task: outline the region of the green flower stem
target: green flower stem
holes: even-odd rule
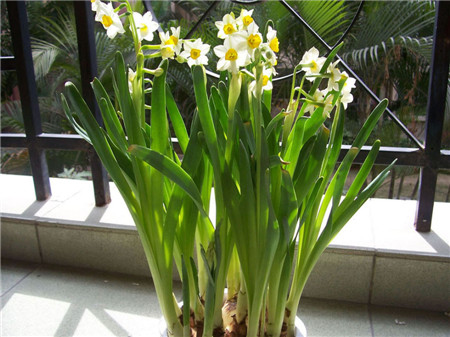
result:
[[[136,55],[138,55],[140,51],[141,43],[139,40],[137,32],[137,28],[132,14],[128,16],[129,22],[129,27],[133,38],[135,50]],[[127,10],[127,13],[133,13],[132,7],[131,6],[128,0],[125,0],[124,2],[126,6]]]
[[[146,121],[145,120],[145,103],[144,84],[143,79],[144,81],[144,57],[142,53],[139,53],[136,58],[137,62],[137,65],[135,79],[133,82],[133,87],[132,98],[136,112],[139,117],[140,123],[141,123],[141,127],[145,125]]]
[[[293,74],[293,78],[292,80],[291,91],[290,96],[289,103],[293,101],[295,88],[296,78],[296,77],[298,70],[299,69],[303,67],[303,65],[299,64],[294,68]],[[303,79],[302,82],[303,84]]]
[[[290,100],[286,112],[287,116],[286,117],[283,125],[282,138],[282,156],[289,147],[289,137],[291,133],[292,128],[298,116],[303,116],[303,112],[306,106],[307,105],[303,104],[300,113],[296,116],[297,109],[300,101],[299,98],[302,91],[303,83],[304,85],[305,76],[302,77],[301,83],[299,89],[295,88],[295,71],[293,79]],[[298,99],[294,101],[295,92],[298,92]]]
[[[231,74],[231,81],[229,90],[228,103],[228,118],[227,139],[225,153],[225,159],[227,163],[231,166],[230,160],[232,151],[235,144],[235,139],[237,124],[234,116],[236,104],[239,98],[240,93],[241,89],[241,83],[242,81],[241,76],[238,72],[238,74]]]
[[[255,98],[253,101],[254,119],[255,123],[254,127],[256,147],[256,227],[256,238],[258,245],[258,251],[261,251],[262,240],[264,241],[263,229],[266,224],[263,224],[265,217],[262,213],[266,210],[262,206],[263,200],[262,195],[263,191],[262,166],[262,124],[261,99],[262,85],[262,64],[258,64],[256,67],[256,91]],[[247,337],[257,337],[263,302],[264,289],[261,290],[262,284],[257,285],[263,281],[257,278],[260,276],[258,272],[249,271],[248,275],[255,277],[254,281],[249,284],[247,283],[247,290],[249,303],[248,312],[248,316]],[[247,278],[247,282],[251,281]]]
[[[142,45],[140,49],[141,51],[148,50],[158,50],[162,47],[159,45],[150,45],[146,44],[148,45]]]
[[[144,55],[145,60],[146,59],[157,58],[161,57],[161,52],[155,52],[155,53]]]

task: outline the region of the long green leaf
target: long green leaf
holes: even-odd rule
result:
[[[217,88],[213,86],[211,89],[211,96],[216,110],[218,114],[217,115],[223,130],[226,134],[228,127],[227,114],[227,110],[220,94]]]
[[[76,132],[86,141],[90,144],[92,145],[92,143],[85,129],[81,126],[78,123],[74,118],[66,100],[65,96],[61,93],[61,99],[63,107],[63,109],[67,118],[73,127]]]
[[[384,99],[379,103],[370,115],[366,121],[357,135],[352,145],[352,148],[348,151],[343,160],[336,173],[334,178],[336,182],[335,188],[333,192],[333,200],[332,215],[336,209],[340,201],[340,200],[344,186],[346,180],[353,161],[355,159],[361,148],[367,140],[386,108],[388,103],[388,99]]]
[[[303,171],[299,176],[295,183],[295,188],[299,205],[307,195],[319,176],[321,167],[325,153],[327,144],[328,136],[328,130],[324,127],[323,127],[311,151],[311,155],[307,158],[308,162]]]
[[[210,110],[206,89],[206,77],[204,68],[201,66],[194,66],[192,69],[194,88],[198,111],[199,117],[204,134],[207,147],[210,154],[215,173],[220,172],[221,164],[221,160],[218,151],[217,135],[215,131],[213,119]]]
[[[101,82],[95,77],[91,84],[95,94],[105,125],[106,129],[115,143],[117,147],[125,151],[127,150],[128,144],[126,137],[119,119],[112,103],[107,92]]]
[[[117,51],[115,58],[115,67],[113,68],[114,78],[113,82],[116,96],[119,102],[120,108],[122,113],[128,139],[130,144],[144,145],[145,141],[141,130],[140,119],[137,115],[138,112],[132,101],[129,90],[127,72],[122,54]]]
[[[359,170],[355,178],[347,192],[345,197],[339,206],[338,210],[336,212],[335,216],[339,217],[342,212],[350,205],[359,192],[371,171],[379,151],[381,142],[378,139],[373,145],[363,164]]]
[[[189,137],[182,117],[180,112],[174,99],[170,89],[166,83],[166,99],[167,109],[176,136],[181,149],[184,154],[189,143]]]
[[[111,116],[111,115],[115,114],[115,110],[110,110],[107,102],[103,97],[99,101],[99,105],[100,109],[107,132],[115,146],[125,153],[127,149],[128,145],[122,128],[115,125]]]
[[[192,199],[204,217],[208,217],[207,213],[204,209],[200,193],[195,183],[187,172],[176,164],[168,157],[161,154],[153,150],[137,145],[131,145],[129,149],[130,153],[131,153],[149,164],[183,189]]]
[[[81,121],[96,151],[107,170],[121,192],[128,205],[136,212],[136,203],[135,196],[129,185],[129,183],[124,176],[104,135],[93,115],[77,89],[72,83],[68,82],[65,87],[65,92],[75,112]]]

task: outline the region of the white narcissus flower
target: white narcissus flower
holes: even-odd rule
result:
[[[100,0],[91,0],[91,7],[92,11],[96,12],[100,6],[101,2]]]
[[[273,89],[272,80],[271,82],[271,77],[273,73],[271,68],[265,68],[264,70],[263,68],[262,89],[264,91],[268,91]],[[256,79],[249,84],[249,91],[253,92],[256,96]]]
[[[301,64],[303,65],[302,70],[304,70],[306,75],[316,75],[320,74],[320,71],[326,59],[325,57],[319,57],[319,51],[314,47],[313,46],[310,50],[305,53],[300,63]],[[306,77],[311,81],[315,80],[313,79],[315,78],[308,77],[310,78]]]
[[[224,45],[219,45],[214,48],[214,52],[219,58],[217,65],[217,71],[223,71],[227,70],[233,73],[238,73],[241,67],[246,66],[250,62],[246,48],[245,44],[240,43],[232,44],[233,40],[231,39],[225,39]]]
[[[121,21],[118,14],[114,12],[114,7],[113,9],[112,3],[105,4],[100,2],[97,8],[97,13],[95,17],[95,21],[101,22],[106,30],[109,38],[113,39],[118,33],[123,34],[125,31]]]
[[[181,28],[180,26],[178,27],[171,27],[171,30],[172,34],[170,35],[170,39],[173,41],[174,45],[174,50],[177,55],[179,55],[181,51],[182,47],[182,42],[180,39],[180,34]]]
[[[353,100],[353,95],[349,92],[347,93],[343,93],[343,95],[341,97],[341,102],[343,105],[345,110],[346,108],[347,110],[348,104],[349,102],[350,104]]]
[[[356,79],[349,76],[347,72],[343,71],[341,75],[341,79],[346,78],[342,91],[342,93],[350,93],[352,89],[356,87],[355,82],[356,84]]]
[[[341,95],[341,102],[345,108],[343,109],[347,109],[348,103],[351,103],[353,100],[353,95],[351,94],[351,90],[357,86],[355,86],[356,80],[356,79],[351,77],[344,71],[341,75],[341,79],[346,78],[345,82],[342,89]]]
[[[329,76],[327,88],[329,90],[334,90],[338,91],[339,89],[339,83],[338,83],[341,78],[342,73],[340,71],[337,67],[337,63],[338,64],[340,60],[335,61],[337,62],[332,63],[328,66],[327,73]]]
[[[266,63],[266,66],[270,66],[272,70],[272,75],[277,75],[277,73],[274,67],[277,65],[277,57],[275,53],[270,47],[268,43],[265,43],[261,44],[261,54]]]
[[[163,33],[160,32],[159,35],[161,42],[160,49],[161,55],[163,59],[173,59],[175,54],[175,42],[171,37],[169,32]]]
[[[237,23],[233,13],[232,13],[224,15],[222,21],[216,21],[215,24],[216,26],[219,30],[217,36],[222,39],[226,38],[232,34],[238,31],[237,27]]]
[[[246,39],[247,39],[247,50],[252,59],[253,59],[255,50],[261,45],[262,39],[262,35],[259,33],[259,29],[257,25],[253,22],[248,25],[247,29],[248,35]]]
[[[317,89],[316,90],[314,94],[313,93],[312,99],[315,103],[316,102],[320,104],[309,103],[305,103],[309,105],[305,108],[305,113],[309,112],[310,116],[314,111],[314,110],[322,105],[324,109],[323,112],[327,117],[330,117],[330,112],[332,111],[333,107],[333,100],[334,96],[332,95],[328,89],[321,90]]]
[[[270,26],[269,25],[267,34],[266,36],[268,45],[273,52],[278,53],[279,51],[279,42],[277,36],[277,31],[275,30]]]
[[[133,82],[136,76],[136,72],[135,72],[130,68],[128,68],[128,83],[130,94],[133,90]]]
[[[334,105],[333,104],[333,98],[334,98],[332,94],[330,94],[327,96],[326,96],[328,92],[325,88],[324,93],[325,97],[326,95],[324,102],[325,105],[323,114],[324,112],[328,118],[330,117],[330,113],[333,109]]]
[[[318,89],[316,89],[316,90],[312,97],[312,100],[316,102],[323,102],[324,98],[324,92]],[[304,113],[308,113],[312,114],[312,112],[320,105],[318,105],[311,103],[308,102],[307,104],[308,104],[304,111],[306,112]]]
[[[198,39],[192,42],[188,41],[184,42],[184,51],[179,55],[187,60],[189,66],[192,67],[192,65],[199,65],[203,64],[204,65],[208,64],[208,59],[206,55],[210,49],[210,45],[202,43],[202,39]]]
[[[145,40],[148,41],[152,41],[154,37],[153,33],[157,30],[159,25],[154,21],[151,12],[146,12],[143,16],[139,13],[135,12],[133,12],[133,17],[137,30],[138,37],[139,41]]]
[[[236,20],[239,30],[243,30],[247,28],[248,28],[249,25],[254,22],[252,15],[254,10],[248,10],[242,9],[240,15]]]

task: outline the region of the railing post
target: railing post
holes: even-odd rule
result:
[[[421,168],[420,176],[419,193],[415,223],[416,230],[422,232],[429,232],[431,228],[431,221],[434,203],[441,148],[441,143],[443,127],[447,88],[450,57],[450,40],[449,36],[450,28],[450,2],[444,1],[438,1],[436,5],[436,18],[434,30],[434,39],[431,66],[427,110],[427,118],[425,134],[425,154],[426,162],[425,166]]]
[[[75,13],[79,55],[82,89],[83,97],[90,108],[99,124],[103,126],[102,118],[92,89],[90,83],[97,74],[97,69],[96,52],[94,30],[94,23],[92,14],[90,1],[73,1]],[[95,201],[97,206],[103,206],[111,202],[108,175],[96,153],[92,150],[87,152],[90,160],[94,187]]]
[[[14,62],[17,75],[21,103],[29,156],[35,189],[36,199],[41,201],[50,198],[51,192],[48,169],[44,150],[38,146],[36,137],[42,133],[42,130],[34,68],[31,49],[27,15],[26,10],[26,3],[23,1],[7,1],[7,7],[15,58]]]

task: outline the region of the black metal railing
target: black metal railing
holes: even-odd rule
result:
[[[37,200],[46,200],[51,194],[48,170],[44,152],[49,149],[76,150],[88,151],[91,164],[96,205],[101,206],[107,204],[110,200],[108,177],[92,147],[77,135],[49,134],[42,131],[28,27],[25,1],[6,1],[7,6],[15,57],[1,57],[1,70],[13,70],[17,71],[26,134],[0,134],[2,148],[28,148]],[[415,137],[389,108],[386,113],[417,146],[413,148],[382,147],[375,164],[387,165],[397,158],[397,165],[420,167],[419,191],[415,223],[416,230],[424,232],[430,231],[438,171],[440,169],[450,169],[450,151],[441,150],[441,145],[450,57],[450,2],[438,1],[436,5],[436,18],[434,32],[434,41],[429,86],[425,140],[424,144]],[[97,75],[93,20],[89,1],[73,1],[76,18],[80,65],[83,95],[98,121],[102,123],[89,82]],[[334,46],[329,46],[285,0],[279,2],[298,19],[299,23],[307,28],[329,52]],[[376,101],[381,101],[346,63],[340,58],[341,64],[348,73],[358,81],[361,86]],[[218,2],[214,1],[188,34],[189,37]],[[362,163],[371,147],[364,147],[356,159],[356,163]],[[147,9],[151,11],[151,0],[144,0]],[[350,146],[343,146],[341,153],[342,158]],[[353,22],[363,6],[361,1]],[[253,3],[256,1],[233,1],[246,4]],[[350,30],[351,26],[344,34]]]

